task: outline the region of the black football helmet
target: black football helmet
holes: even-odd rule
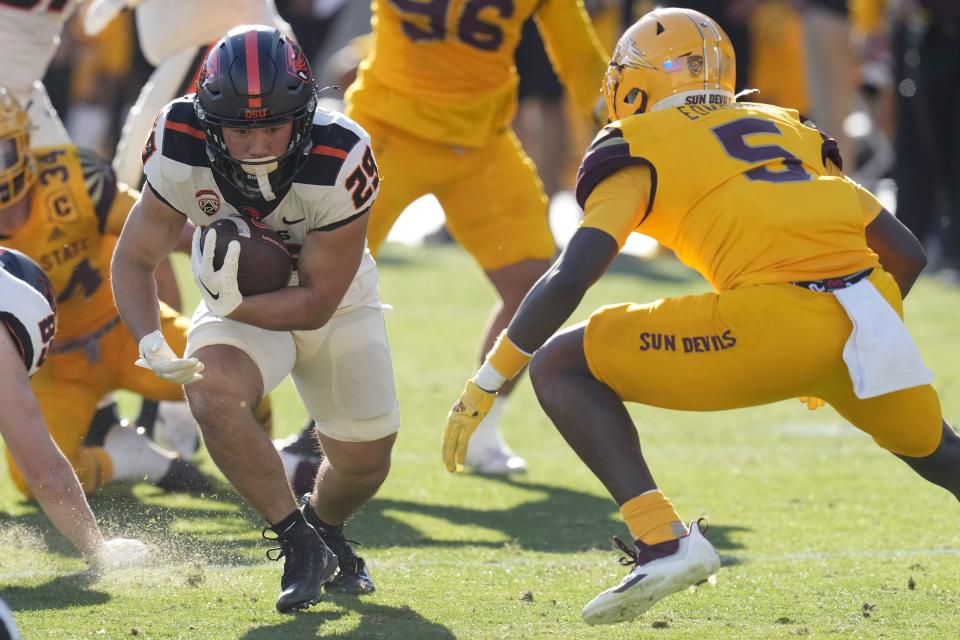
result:
[[[277,193],[290,185],[296,174],[307,162],[311,148],[311,125],[317,102],[318,91],[306,58],[299,46],[277,29],[261,25],[244,25],[232,29],[211,49],[199,74],[194,105],[206,137],[206,149],[212,168],[248,198],[274,200]],[[293,121],[293,130],[286,152],[282,156],[254,161],[230,157],[222,135],[222,128],[261,128],[281,124]]]

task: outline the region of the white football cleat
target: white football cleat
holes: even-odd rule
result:
[[[620,559],[621,564],[634,566],[618,585],[603,592],[590,601],[582,611],[583,620],[589,625],[610,624],[631,620],[644,613],[658,601],[671,594],[703,582],[716,573],[720,566],[719,555],[699,530],[699,521],[694,521],[688,526],[688,534],[678,539],[652,545],[647,545],[637,540],[632,550],[615,536],[614,540],[629,557]]]
[[[199,427],[185,401],[172,402],[168,401],[159,402],[153,433],[153,440],[161,447],[177,453],[182,459],[189,460],[196,453],[200,443]]]
[[[516,455],[507,447],[494,447],[482,449],[472,445],[467,452],[464,463],[475,473],[480,475],[499,476],[527,472],[527,464],[524,458]]]

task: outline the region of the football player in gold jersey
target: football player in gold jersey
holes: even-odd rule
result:
[[[707,411],[758,405],[795,397],[820,398],[923,476],[960,497],[960,439],[943,421],[939,401],[916,347],[902,323],[902,301],[926,262],[920,244],[871,194],[844,176],[835,143],[792,111],[768,105],[734,101],[734,51],[722,30],[709,17],[687,9],[659,9],[644,16],[621,36],[602,87],[614,122],[600,133],[582,159],[576,194],[585,211],[584,221],[559,259],[534,287],[450,413],[443,437],[443,458],[450,472],[463,463],[470,436],[493,402],[497,390],[532,358],[531,378],[539,400],[562,435],[610,492],[636,542],[622,547],[634,567],[620,583],[597,596],[582,612],[589,624],[615,623],[640,615],[662,597],[706,579],[720,567],[717,554],[694,521],[688,528],[656,485],[642,456],[637,433],[623,403],[634,402],[673,409]],[[587,322],[553,336],[635,229],[654,237],[711,282],[715,292],[598,309]]]
[[[544,273],[556,249],[547,221],[547,200],[535,168],[524,152],[510,126],[516,109],[518,81],[513,58],[525,20],[534,16],[556,70],[582,112],[590,115],[597,105],[597,89],[607,61],[580,0],[378,0],[373,3],[373,50],[361,65],[358,78],[347,93],[347,114],[369,131],[384,180],[378,202],[373,206],[368,231],[369,248],[376,253],[403,209],[420,196],[433,193],[444,208],[449,233],[474,257],[500,296],[482,339],[481,354],[486,352],[518,306],[525,292]],[[500,438],[496,422],[504,406],[500,399],[479,433],[468,464],[480,473],[501,474],[525,469],[525,460],[511,453]]]
[[[43,367],[30,381],[51,435],[74,468],[87,494],[113,479],[147,480],[169,490],[201,490],[209,486],[194,465],[160,448],[132,429],[117,424],[98,442],[85,441],[98,400],[109,391],[125,388],[155,400],[183,401],[182,380],[159,380],[148,370],[132,366],[139,349],[122,326],[107,281],[110,260],[118,234],[137,195],[121,183],[117,183],[108,164],[91,153],[68,144],[29,150],[28,118],[12,96],[0,86],[0,152],[6,170],[0,183],[0,239],[6,247],[18,250],[35,260],[51,280],[58,307],[58,330]],[[163,313],[164,329],[171,344],[185,345],[187,320],[165,306]],[[8,451],[8,467],[14,484],[26,495],[31,495],[28,484]]]

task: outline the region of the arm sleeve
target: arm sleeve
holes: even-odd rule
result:
[[[539,29],[554,69],[569,92],[576,107],[584,114],[590,116],[599,98],[603,78],[610,58],[600,44],[582,0],[543,0],[535,17]]]
[[[621,250],[629,236],[642,222],[645,216],[652,186],[652,178],[650,168],[644,165],[626,167],[610,175],[597,184],[587,199],[584,211],[585,215],[580,227],[595,228],[605,232],[615,239]]]

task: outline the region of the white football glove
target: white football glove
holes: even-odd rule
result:
[[[201,252],[200,245],[201,228],[197,227],[193,236],[191,256],[191,264],[193,277],[207,308],[217,316],[227,317],[242,303],[243,297],[239,290],[237,275],[239,264],[240,245],[237,240],[229,242],[221,269],[215,271],[213,264],[217,236],[215,229],[209,229]]]
[[[149,549],[143,542],[133,539],[116,538],[104,542],[101,546],[88,560],[91,570],[99,576],[111,571],[137,566],[150,554]]]
[[[139,347],[141,358],[134,363],[138,366],[150,369],[160,378],[182,385],[198,381],[203,378],[200,372],[204,370],[204,365],[196,358],[180,358],[175,354],[166,341],[161,331],[157,330],[145,336],[140,340]]]
[[[85,12],[83,22],[86,35],[90,36],[94,36],[98,34],[119,14],[126,8],[134,8],[142,2],[142,0],[93,0]]]

